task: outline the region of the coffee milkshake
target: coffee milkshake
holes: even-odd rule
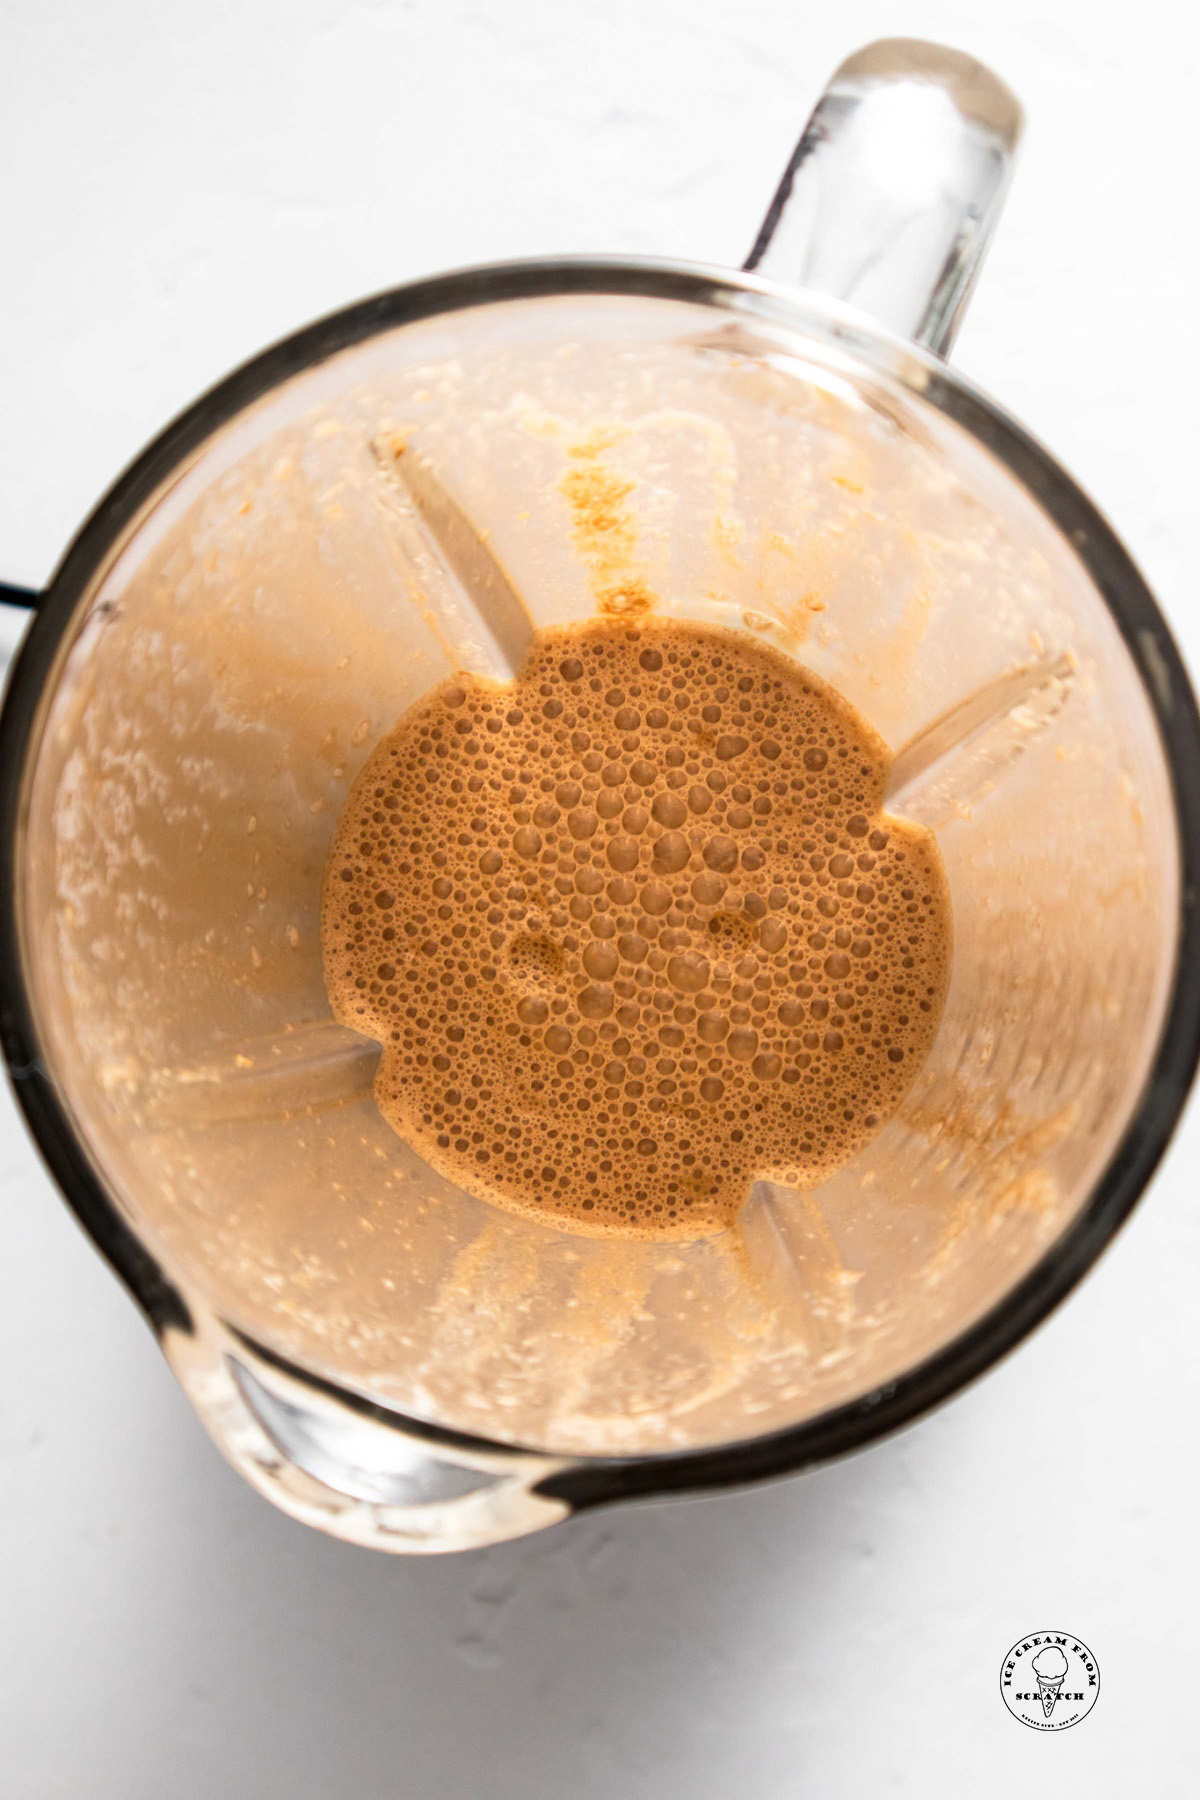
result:
[[[942,862],[930,832],[882,813],[890,755],[852,706],[813,674],[747,635],[651,619],[635,626],[601,621],[537,633],[514,683],[455,676],[421,698],[369,756],[337,826],[324,881],[322,928],[326,980],[335,1017],[382,1044],[375,1096],[386,1119],[431,1165],[477,1196],[557,1228],[625,1236],[694,1237],[730,1225],[757,1177],[810,1188],[860,1151],[894,1111],[928,1055],[950,974],[950,909]]]

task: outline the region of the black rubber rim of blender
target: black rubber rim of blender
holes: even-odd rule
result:
[[[13,668],[0,720],[0,1038],[16,1095],[45,1161],[78,1219],[158,1331],[191,1326],[185,1298],[127,1223],[96,1172],[44,1062],[22,965],[17,900],[26,758],[59,646],[97,569],[150,499],[217,428],[279,384],[376,334],[438,314],[502,301],[587,295],[636,297],[713,305],[727,314],[843,342],[859,362],[909,386],[989,450],[1020,480],[1077,555],[1108,605],[1144,686],[1165,749],[1179,833],[1181,914],[1176,972],[1153,1064],[1125,1134],[1076,1219],[1013,1289],[959,1335],[904,1374],[800,1424],[712,1448],[574,1461],[536,1485],[576,1509],[621,1499],[740,1484],[824,1462],[910,1423],[986,1370],[1038,1325],[1089,1269],[1140,1198],[1178,1122],[1200,1055],[1200,956],[1200,720],[1183,662],[1149,589],[1112,528],[1051,455],[987,398],[930,355],[888,335],[849,309],[791,292],[756,277],[672,262],[571,259],[477,267],[423,280],[373,296],[308,326],[242,365],[169,424],[115,483],[78,531],[44,595]],[[556,1454],[438,1426],[384,1407],[234,1332],[257,1357],[355,1410],[434,1444],[530,1455]]]

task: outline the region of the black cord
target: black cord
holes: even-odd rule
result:
[[[0,603],[26,610],[36,610],[40,596],[36,591],[6,583],[0,583]]]

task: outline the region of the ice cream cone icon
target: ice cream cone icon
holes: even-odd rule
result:
[[[1049,1718],[1053,1711],[1064,1677],[1053,1679],[1038,1675],[1037,1679],[1042,1707],[1045,1716]]]
[[[1037,1680],[1040,1699],[1044,1715],[1047,1719],[1051,1717],[1067,1672],[1067,1660],[1062,1650],[1055,1646],[1049,1646],[1041,1651],[1034,1657],[1032,1665]]]

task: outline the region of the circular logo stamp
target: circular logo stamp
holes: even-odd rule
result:
[[[1056,1731],[1075,1725],[1089,1713],[1099,1694],[1099,1669],[1094,1655],[1082,1641],[1071,1634],[1045,1630],[1025,1635],[1014,1644],[1003,1659],[1000,1680],[1002,1698],[1009,1711],[1024,1724],[1035,1730]]]

